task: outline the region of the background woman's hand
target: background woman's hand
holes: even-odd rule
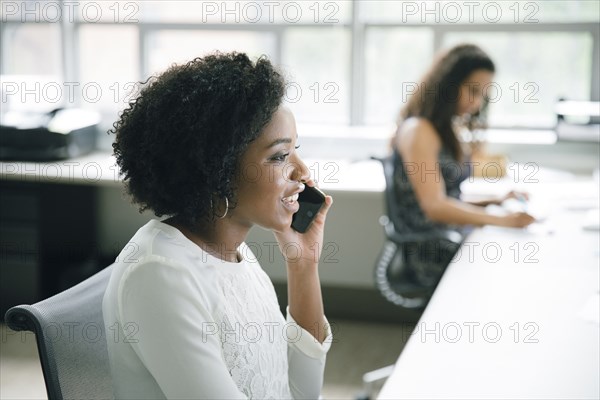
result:
[[[299,233],[289,226],[285,230],[273,232],[277,241],[280,249],[288,266],[295,265],[309,266],[310,265],[317,266],[323,246],[323,242],[325,222],[327,213],[333,202],[332,196],[326,196],[325,201],[309,228],[305,233]],[[311,179],[304,183],[308,186],[315,187],[315,182]]]
[[[509,192],[504,196],[500,198],[499,203],[500,204],[506,200],[511,199],[515,199],[521,201],[528,201],[529,197],[528,193],[525,192],[515,191],[514,190]]]
[[[501,226],[518,228],[522,228],[527,226],[534,222],[535,222],[535,218],[528,214],[524,212],[515,212],[507,215],[501,218],[499,226]]]

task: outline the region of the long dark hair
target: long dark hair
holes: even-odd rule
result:
[[[438,56],[429,71],[424,75],[416,92],[412,94],[408,101],[401,111],[398,120],[398,129],[403,121],[411,117],[423,117],[433,124],[445,147],[449,150],[456,160],[462,160],[463,152],[453,127],[452,120],[456,113],[458,102],[460,86],[475,70],[485,70],[495,72],[494,64],[488,55],[477,46],[470,44],[461,44]],[[468,122],[468,128],[472,130],[475,119]]]

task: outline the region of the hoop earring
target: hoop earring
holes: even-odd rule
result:
[[[214,215],[218,218],[221,219],[222,219],[227,215],[229,208],[229,204],[227,196],[225,196],[225,199],[226,209],[223,215],[220,216],[215,213],[214,213],[214,209],[212,199],[211,197],[211,207],[213,210]]]

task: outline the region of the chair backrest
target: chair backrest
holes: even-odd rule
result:
[[[108,338],[104,328],[102,309],[103,296],[109,280],[112,269],[111,265],[77,285],[56,295],[32,305],[21,305],[9,309],[5,316],[5,321],[10,328],[17,331],[31,331],[35,333],[37,345],[49,399],[106,399],[113,398],[112,383],[108,358],[107,343]]]
[[[387,218],[381,219],[387,239],[375,265],[375,282],[377,287],[387,300],[404,308],[417,309],[423,308],[427,303],[446,267],[462,241],[461,234],[451,229],[438,229],[422,232],[412,232],[403,227],[404,223],[401,218],[400,203],[396,189],[395,168],[399,161],[397,153],[394,151],[386,157],[371,157],[382,164],[386,184],[385,195],[385,201]]]
[[[397,156],[395,152],[394,152],[384,157],[372,157],[372,159],[379,161],[382,165],[386,184],[385,195],[385,201],[387,217],[395,230],[393,231],[399,232],[401,227],[401,222],[398,218],[399,214],[398,210],[399,204],[395,187],[394,175],[395,171],[395,162]]]
[[[387,237],[391,240],[397,243],[410,243],[421,242],[436,239],[444,240],[452,243],[459,244],[463,241],[461,234],[451,229],[436,229],[430,232],[411,232],[404,228],[404,223],[401,218],[400,203],[396,189],[395,174],[395,167],[398,162],[398,154],[394,151],[386,157],[370,157],[378,161],[382,164],[386,184],[385,195],[385,203],[388,222],[384,226]]]

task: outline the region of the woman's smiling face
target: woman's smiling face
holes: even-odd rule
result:
[[[258,138],[250,144],[241,159],[237,182],[236,199],[236,207],[230,211],[231,222],[237,223],[249,227],[256,224],[264,228],[276,231],[281,231],[291,226],[293,214],[298,210],[297,194],[304,189],[304,184],[300,182],[310,179],[309,170],[300,158],[296,150],[297,133],[294,116],[288,108],[281,106],[273,115],[271,120],[265,127]]]

